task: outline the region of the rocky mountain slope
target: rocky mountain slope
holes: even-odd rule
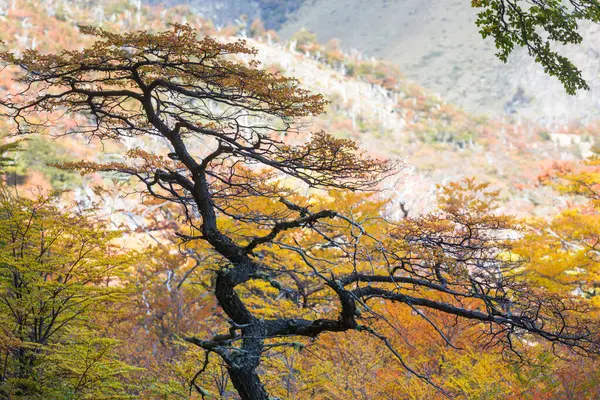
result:
[[[324,94],[332,102],[326,114],[313,121],[312,131],[324,129],[341,137],[352,137],[374,155],[403,161],[407,165],[395,182],[389,182],[387,190],[396,200],[406,202],[412,213],[429,207],[436,184],[471,176],[490,182],[501,190],[506,206],[511,212],[530,213],[543,213],[554,205],[554,199],[536,185],[536,176],[555,161],[578,159],[587,154],[593,143],[597,143],[597,125],[573,124],[549,128],[531,123],[519,123],[476,117],[447,102],[440,96],[413,83],[390,64],[365,58],[359,53],[346,52],[334,43],[322,45],[309,35],[297,35],[292,42],[276,41],[273,34],[257,24],[250,26],[228,26],[219,30],[211,23],[187,8],[166,9],[146,7],[137,3],[113,0],[91,5],[69,0],[17,0],[0,10],[0,39],[6,42],[8,47],[20,51],[31,46],[46,51],[56,51],[62,48],[77,48],[90,41],[79,33],[77,24],[100,25],[110,30],[167,29],[168,22],[187,22],[198,28],[201,34],[210,34],[227,41],[245,35],[250,44],[258,49],[258,57],[266,68],[296,77],[310,90]],[[77,159],[85,157],[111,157],[98,151],[100,147],[68,139],[45,143],[32,147],[37,153],[27,152],[29,159],[22,159],[21,173],[32,184],[70,184],[80,189],[90,182],[72,181],[72,176],[65,177],[45,164],[66,156]],[[0,74],[0,92],[13,86],[8,70]],[[10,132],[10,126],[0,122],[0,131]],[[140,145],[136,143],[122,143],[123,147]]]
[[[581,92],[575,97],[567,95],[558,81],[544,74],[541,67],[535,64],[523,49],[518,49],[505,65],[495,57],[495,47],[491,40],[482,40],[475,23],[476,12],[466,0],[375,0],[367,2],[360,0],[147,0],[149,4],[185,5],[219,25],[240,21],[240,16],[244,14],[249,21],[259,17],[268,29],[276,29],[286,41],[303,28],[315,33],[322,42],[338,38],[346,50],[356,49],[368,56],[388,60],[396,64],[411,79],[472,113],[497,117],[524,117],[542,123],[566,122],[576,120],[591,121],[600,117],[600,85],[594,82],[600,71],[600,27],[589,25],[581,27],[586,40],[579,46],[564,49],[565,54],[582,69],[592,88],[590,92]]]
[[[473,113],[498,117],[524,117],[544,123],[562,122],[576,120],[592,121],[600,116],[600,85],[594,82],[600,71],[600,27],[587,25],[582,28],[586,40],[582,45],[564,50],[565,54],[576,62],[592,85],[592,91],[579,93],[576,97],[568,96],[556,80],[545,75],[524,50],[519,49],[505,65],[494,56],[495,50],[493,42],[482,40],[474,23],[476,12],[466,0],[325,0],[150,0],[152,4],[159,2],[169,4],[185,4],[221,25],[234,21],[243,13],[250,19],[261,18],[267,27],[276,29],[284,39],[289,39],[302,28],[315,32],[320,40],[340,39],[345,49],[357,49],[366,55],[394,62],[410,79],[440,95],[447,100]]]
[[[211,20],[218,25],[225,25],[240,19],[242,15],[251,21],[257,18],[261,19],[266,27],[270,29],[279,29],[282,25],[300,6],[304,0],[147,0],[147,4],[154,5],[164,5],[168,6],[179,5],[184,5],[190,8],[204,17]]]
[[[357,49],[368,55],[389,60],[397,64],[408,77],[436,92],[449,101],[474,113],[495,115],[518,115],[542,121],[561,121],[575,119],[594,119],[600,115],[600,82],[596,78],[600,72],[600,26],[584,26],[583,30],[586,41],[576,48],[565,49],[565,53],[584,71],[584,75],[592,84],[592,90],[573,97],[565,94],[561,85],[554,79],[546,76],[521,48],[505,65],[495,58],[494,43],[489,40],[483,41],[474,22],[476,12],[466,0],[374,0],[367,2],[360,0],[307,0],[290,18],[280,31],[283,38],[289,38],[302,27],[316,33],[320,40],[340,39],[344,47]]]

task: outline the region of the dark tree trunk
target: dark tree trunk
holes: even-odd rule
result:
[[[228,361],[228,372],[232,382],[242,400],[268,400],[269,396],[256,371],[259,364],[264,347],[263,338],[265,333],[263,327],[249,311],[238,296],[233,287],[230,276],[220,273],[217,278],[215,294],[220,305],[229,317],[239,325],[250,324],[250,326],[242,329],[242,344],[239,350],[235,350]]]
[[[269,400],[269,396],[258,376],[255,370],[249,370],[241,368],[229,367],[229,374],[235,388],[239,394],[242,400]]]

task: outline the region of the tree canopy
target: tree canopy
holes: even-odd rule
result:
[[[1,188],[0,205],[0,348],[3,352],[0,382],[0,395],[5,398],[26,398],[31,399],[64,398],[96,399],[121,397],[125,386],[118,380],[133,369],[117,360],[114,353],[117,343],[112,339],[94,336],[95,323],[89,319],[93,315],[100,316],[108,305],[124,298],[125,288],[114,284],[132,261],[132,256],[111,243],[120,233],[100,229],[88,214],[62,210],[57,204],[57,198],[41,196],[32,200],[19,197],[6,188]]]
[[[589,89],[588,84],[582,76],[581,72],[571,61],[555,49],[556,45],[580,44],[584,39],[578,30],[582,22],[600,23],[600,3],[596,0],[571,0],[567,1],[557,0],[471,0],[472,7],[483,9],[478,13],[477,22],[482,38],[493,37],[498,51],[497,55],[500,60],[506,62],[516,46],[524,47],[537,63],[543,66],[545,72],[559,79],[568,93],[573,94],[580,89]]]

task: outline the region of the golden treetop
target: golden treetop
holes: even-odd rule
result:
[[[198,38],[198,31],[187,25],[173,24],[171,30],[158,33],[150,33],[142,31],[129,33],[112,33],[96,27],[80,27],[83,33],[95,36],[99,39],[91,46],[79,51],[65,51],[55,54],[44,54],[32,49],[25,50],[20,58],[7,51],[0,52],[0,59],[8,64],[18,65],[28,72],[19,79],[23,83],[41,83],[52,84],[54,89],[61,87],[74,89],[73,95],[81,99],[86,95],[75,89],[102,90],[109,88],[129,89],[138,94],[147,89],[171,90],[180,94],[190,94],[199,99],[210,99],[224,102],[230,105],[245,105],[259,111],[275,114],[282,117],[298,117],[322,113],[327,102],[319,95],[314,95],[300,87],[297,80],[261,70],[256,60],[252,59],[245,64],[234,60],[233,56],[252,56],[256,54],[256,50],[247,46],[246,41],[222,42],[210,37]]]

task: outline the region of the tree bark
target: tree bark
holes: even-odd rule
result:
[[[235,388],[239,394],[242,400],[269,400],[269,396],[255,370],[242,368],[230,367],[229,372],[230,377]]]

